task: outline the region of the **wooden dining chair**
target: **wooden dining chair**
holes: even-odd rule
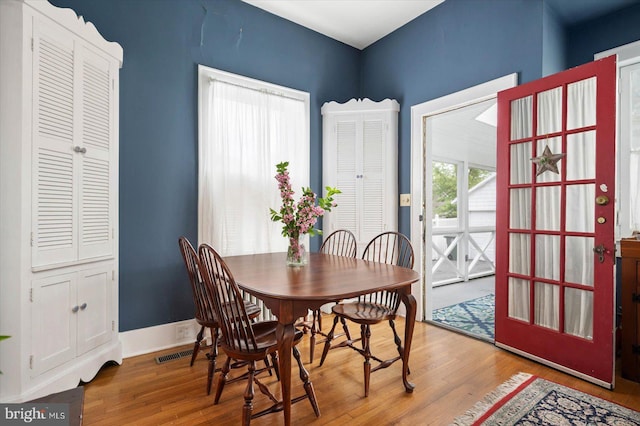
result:
[[[351,231],[344,229],[340,229],[333,232],[324,239],[319,251],[322,253],[335,255],[355,258],[357,254],[357,244],[355,236]],[[322,344],[326,342],[327,334],[322,331],[322,320],[321,309],[313,310],[311,321],[306,325],[310,331],[310,362],[313,363],[314,359],[314,351],[316,344]],[[346,335],[348,340],[351,340],[351,336],[345,320],[341,318],[344,334],[334,336],[334,338],[338,337],[342,335]],[[317,342],[317,334],[324,336],[325,339]]]
[[[192,367],[199,352],[205,329],[209,329],[211,333],[212,343],[210,351],[207,355],[209,362],[207,380],[207,394],[210,394],[213,378],[216,368],[216,359],[218,354],[219,326],[214,308],[213,300],[207,291],[198,268],[199,262],[197,253],[186,237],[181,236],[178,241],[180,249],[188,275],[191,286],[195,308],[195,317],[196,321],[201,327],[196,337],[190,364]],[[257,318],[261,314],[261,309],[256,304],[249,302],[245,302],[247,314],[253,319]]]
[[[244,404],[242,414],[242,425],[249,425],[251,419],[282,410],[282,404],[271,392],[268,387],[258,380],[258,370],[256,370],[256,361],[263,359],[269,355],[274,356],[274,365],[276,365],[278,343],[276,335],[277,321],[252,322],[249,317],[239,289],[231,272],[224,261],[210,245],[202,244],[198,250],[205,283],[213,295],[215,308],[221,329],[221,347],[228,357],[219,375],[213,404],[218,404],[224,387],[227,382],[231,359],[246,361],[248,366],[247,385],[244,395]],[[303,336],[303,331],[295,330],[292,352],[298,364],[300,376],[306,394],[292,399],[292,404],[305,399],[309,400],[316,416],[320,416],[315,393],[307,371],[302,363],[299,351],[296,346]],[[273,402],[272,406],[257,413],[253,413],[254,383]]]
[[[321,359],[320,366],[324,363],[329,350],[333,348],[331,344],[336,326],[339,320],[346,319],[361,325],[361,347],[354,346],[355,341],[350,339],[338,345],[349,347],[364,356],[364,386],[365,398],[369,393],[370,373],[389,366],[402,357],[403,352],[402,343],[395,327],[395,319],[400,302],[399,292],[386,290],[357,297],[357,301],[337,304],[331,309],[335,316],[332,327],[328,334]],[[372,239],[365,248],[363,255],[364,260],[395,265],[413,269],[414,259],[414,251],[408,238],[399,232],[384,232]],[[399,356],[390,359],[384,360],[372,355],[370,347],[370,326],[387,320],[393,332]],[[375,367],[371,368],[371,359],[378,363]]]

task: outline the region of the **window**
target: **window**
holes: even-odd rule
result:
[[[269,208],[279,209],[281,201],[275,178],[277,162],[288,161],[293,189],[309,185],[309,94],[205,67],[199,65],[199,182],[198,237],[200,243],[208,242],[223,256],[267,252],[286,251],[287,241],[281,234],[281,224],[270,222]]]

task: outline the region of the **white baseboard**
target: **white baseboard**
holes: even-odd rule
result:
[[[123,348],[123,358],[132,357],[187,344],[193,344],[196,336],[200,329],[199,324],[193,319],[133,330],[119,333],[120,340]],[[211,340],[207,333],[207,341]],[[182,332],[181,336],[178,335],[180,330]]]

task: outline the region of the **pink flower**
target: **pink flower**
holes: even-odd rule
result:
[[[316,194],[309,188],[302,188],[303,194],[296,204],[293,199],[294,193],[291,187],[289,172],[287,171],[288,162],[283,162],[276,165],[278,172],[275,176],[282,201],[281,209],[278,211],[271,209],[271,219],[274,221],[280,221],[283,223],[282,234],[289,239],[290,250],[295,258],[299,259],[302,254],[302,248],[299,243],[299,237],[305,234],[315,235],[321,233],[321,231],[316,231],[314,227],[318,218],[323,216],[326,211],[330,211],[332,207],[338,206],[332,199],[332,195],[340,193],[337,189],[327,187],[328,194],[326,198],[317,198]]]

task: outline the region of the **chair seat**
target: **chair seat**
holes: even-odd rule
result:
[[[260,359],[270,353],[274,352],[277,348],[278,341],[277,343],[276,331],[278,323],[277,321],[264,321],[251,324],[253,329],[257,345],[257,350],[249,350],[243,343],[242,346],[243,351],[239,352],[222,344],[223,350],[231,357],[237,359],[243,359],[249,353],[254,354],[250,358]],[[303,332],[296,329],[295,331],[293,344],[296,345],[303,338]]]
[[[340,303],[332,307],[333,314],[344,317],[358,324],[374,324],[391,319],[395,319],[395,312],[387,306],[372,303],[362,302],[355,302],[351,303]]]
[[[249,317],[250,318],[254,318],[260,315],[261,311],[261,308],[256,304],[252,302],[246,301],[244,301],[246,312]]]

